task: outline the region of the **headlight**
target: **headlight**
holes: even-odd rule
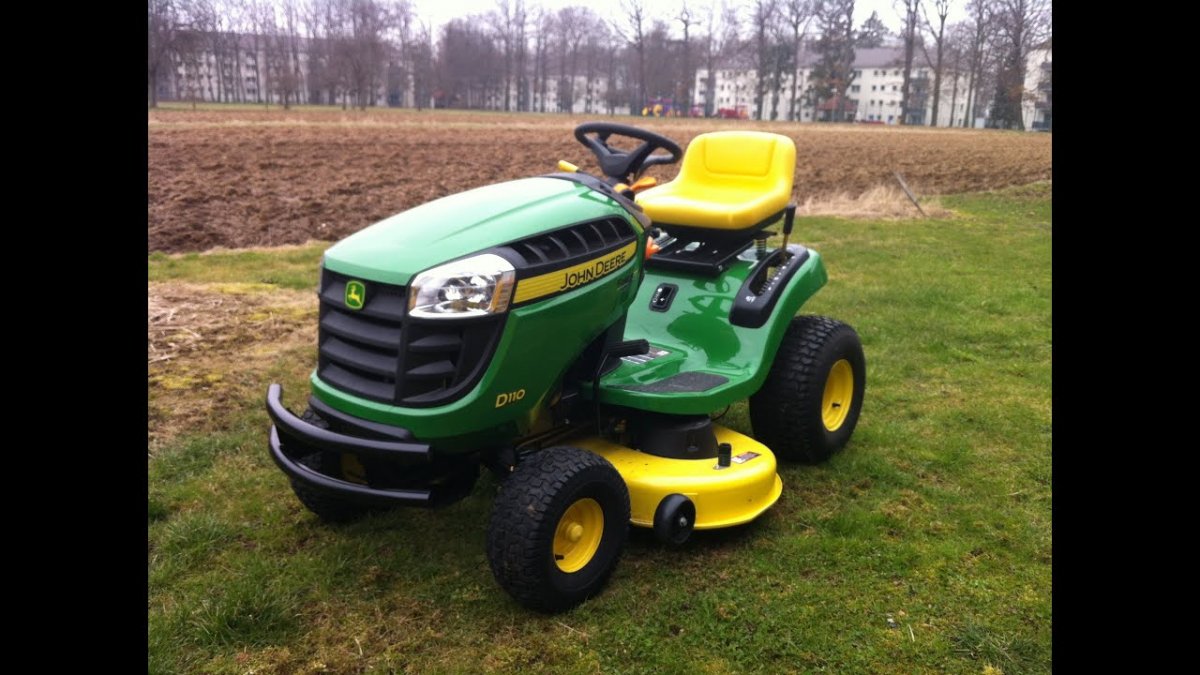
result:
[[[502,313],[507,311],[515,282],[515,269],[509,262],[494,254],[482,254],[433,268],[417,275],[412,282],[409,299],[409,315],[424,318],[457,318]]]

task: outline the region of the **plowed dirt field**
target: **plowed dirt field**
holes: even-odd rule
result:
[[[195,251],[218,247],[268,246],[340,238],[385,217],[439,197],[489,183],[555,171],[555,160],[567,159],[590,171],[597,171],[592,156],[571,136],[574,126],[591,118],[640,125],[685,145],[696,134],[721,129],[760,129],[790,135],[797,144],[795,192],[798,199],[841,193],[857,194],[879,185],[895,185],[892,171],[899,171],[919,195],[946,194],[1003,187],[1051,178],[1051,146],[1049,134],[872,126],[765,123],[725,120],[647,120],[643,118],[395,110],[349,111],[334,110],[272,111],[237,108],[226,110],[154,110],[148,116],[148,242],[150,251]],[[675,176],[677,164],[650,171],[662,181]]]

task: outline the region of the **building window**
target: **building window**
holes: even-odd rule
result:
[[[851,87],[851,91],[852,93],[856,93],[860,92],[860,85],[852,85]]]
[[[894,73],[895,76],[899,76],[901,74],[899,70],[895,70]]]
[[[894,117],[893,115],[889,115],[888,118],[888,123],[892,123],[894,121]]]
[[[897,85],[893,85],[892,88],[893,91],[898,91],[898,87]]]
[[[872,91],[876,91],[876,85],[872,85],[871,89]]]

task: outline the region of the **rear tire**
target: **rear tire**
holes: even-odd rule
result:
[[[361,518],[370,513],[380,511],[385,509],[352,502],[320,490],[315,490],[294,480],[290,484],[297,498],[305,508],[317,516],[324,522],[336,524],[347,523]],[[338,457],[338,453],[314,453],[297,460],[303,465],[336,478],[346,479],[341,466],[330,467],[322,464],[328,464]],[[302,421],[322,429],[329,429],[328,423],[317,415],[311,408],[307,408],[301,416]]]
[[[824,461],[846,445],[855,429],[862,406],[865,389],[865,358],[859,337],[850,325],[822,316],[800,316],[792,320],[784,336],[769,374],[762,387],[750,399],[750,416],[756,438],[785,460],[813,463]]]
[[[618,471],[604,458],[579,448],[562,446],[544,449],[521,462],[502,485],[494,503],[487,535],[487,554],[492,571],[499,585],[523,606],[547,613],[568,610],[601,591],[618,562],[627,537],[630,514],[629,492]]]

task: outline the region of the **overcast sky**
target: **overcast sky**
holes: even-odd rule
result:
[[[414,0],[421,19],[439,28],[451,19],[468,15],[485,13],[495,8],[496,0]],[[894,6],[895,0],[856,0],[854,12],[854,23],[858,27],[874,10],[893,33],[899,29],[901,20]],[[587,6],[603,17],[615,20],[620,14],[620,0],[612,0],[602,3],[594,3],[587,0],[526,0],[527,7],[539,5],[548,9],[553,9],[573,5]],[[678,0],[651,0],[646,4],[650,17],[668,20],[676,15],[682,3]],[[964,0],[951,0],[948,24],[965,19]],[[719,5],[722,0],[689,0],[688,5],[695,11],[714,3]],[[744,7],[750,5],[750,0],[727,0],[731,6],[739,5]],[[707,13],[698,10],[698,15]],[[679,29],[677,22],[673,27]]]

